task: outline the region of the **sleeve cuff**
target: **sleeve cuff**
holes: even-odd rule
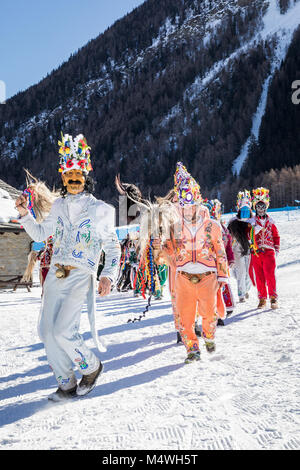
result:
[[[218,276],[218,278],[217,276],[218,282],[223,282],[227,284],[229,281],[227,277],[222,277]]]
[[[114,280],[109,276],[101,274],[100,278],[98,279],[101,280],[101,278],[105,278],[109,279],[112,284],[114,283]]]
[[[19,218],[20,223],[23,223],[25,220],[25,222],[31,220],[32,218],[32,217],[29,211],[28,212],[25,216]]]

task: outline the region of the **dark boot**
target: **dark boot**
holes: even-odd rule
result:
[[[209,342],[207,342],[209,341],[205,342],[205,344],[207,352],[211,353],[214,352],[215,352],[216,348],[216,346],[214,342],[213,341]]]
[[[91,391],[93,390],[96,385],[97,380],[103,369],[103,364],[100,362],[98,369],[94,372],[85,376],[84,374],[77,388],[76,392],[78,396],[83,396],[87,394]]]
[[[271,297],[270,300],[270,304],[272,309],[277,309],[278,307],[278,302],[276,297]]]
[[[219,318],[217,322],[217,326],[224,326],[225,324],[223,320]]]
[[[260,309],[264,308],[266,305],[266,300],[265,298],[261,298],[260,300],[257,308]]]
[[[201,329],[197,323],[195,323],[195,332],[196,336],[201,337],[202,333]]]
[[[182,339],[180,334],[177,330],[177,344],[182,343]]]
[[[77,396],[76,395],[77,385],[71,389],[67,390],[63,390],[60,388],[57,389],[56,392],[52,393],[48,398],[49,401],[58,402],[64,401],[72,399]]]
[[[187,364],[197,361],[201,360],[200,359],[200,351],[197,351],[189,353],[186,359],[185,360],[185,364]]]

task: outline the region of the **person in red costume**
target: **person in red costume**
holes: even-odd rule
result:
[[[40,251],[36,259],[40,261],[40,281],[42,288],[43,286],[50,268],[51,261],[53,250],[53,238],[51,235],[46,241],[46,243],[44,249]]]
[[[250,275],[253,283],[257,289],[259,301],[258,308],[264,308],[266,304],[269,295],[271,308],[278,309],[278,298],[276,282],[276,257],[279,253],[280,247],[280,235],[273,219],[267,215],[267,211],[270,201],[269,190],[265,188],[257,188],[252,191],[253,195],[253,205],[256,215],[248,221],[250,225],[249,227],[248,234],[251,244],[251,254]]]

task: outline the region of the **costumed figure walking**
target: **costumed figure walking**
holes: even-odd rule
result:
[[[24,195],[20,196],[16,202],[16,206],[21,216],[20,222],[33,240],[40,242],[45,240],[52,235],[54,241],[50,269],[45,280],[39,325],[39,334],[44,344],[48,360],[58,384],[58,390],[49,396],[50,400],[58,401],[87,394],[93,389],[103,368],[101,361],[86,345],[79,331],[82,306],[87,301],[89,320],[94,341],[100,351],[105,349],[98,338],[95,323],[96,299],[96,276],[102,247],[106,255],[105,267],[101,274],[98,290],[101,297],[110,293],[111,285],[116,277],[119,264],[120,249],[114,225],[115,221],[115,211],[113,207],[97,199],[92,195],[93,185],[89,173],[92,169],[90,158],[90,148],[82,133],[73,139],[71,135],[65,134],[59,143],[60,165],[59,169],[62,179],[62,197],[55,200],[47,217],[39,224],[27,209],[29,199]],[[75,365],[82,377],[78,385],[74,370]]]
[[[179,316],[181,337],[187,352],[186,364],[200,359],[199,341],[195,331],[195,322],[197,309],[202,318],[202,333],[207,351],[211,352],[215,351],[215,335],[219,309],[217,305],[219,292],[228,281],[228,264],[220,225],[215,221],[210,219],[207,209],[203,207],[200,187],[188,172],[183,164],[179,162],[174,176],[175,190],[181,209],[181,216],[177,227],[171,238],[163,243],[158,239],[153,242],[153,246],[167,256],[173,258],[176,269],[175,284],[176,311]],[[223,320],[226,315],[225,309],[223,309]]]
[[[276,282],[276,257],[279,253],[280,247],[280,236],[274,220],[266,213],[270,203],[269,190],[265,188],[261,187],[251,191],[253,195],[252,202],[255,212],[255,216],[249,220],[248,236],[250,240],[251,259],[250,274],[253,282],[257,289],[259,301],[258,308],[263,308],[266,304],[269,295],[271,308],[278,309],[278,298]]]
[[[145,310],[141,316],[133,321],[139,321],[145,316],[146,312],[150,306],[151,298],[160,299],[162,294],[162,290],[168,277],[170,278],[167,268],[170,264],[170,258],[162,256],[160,250],[154,249],[153,240],[160,234],[163,240],[169,238],[169,234],[173,229],[175,223],[178,219],[178,213],[172,199],[175,194],[173,190],[164,198],[156,197],[156,204],[143,198],[141,191],[133,184],[121,182],[119,174],[117,175],[115,181],[118,192],[122,195],[127,197],[131,213],[135,212],[140,215],[133,221],[140,224],[139,238],[135,241],[138,263],[134,268],[136,271],[133,283],[133,288],[136,296],[140,294],[145,298],[145,294],[149,294],[148,304]],[[174,306],[174,301],[172,297],[172,306]]]
[[[233,243],[232,243],[234,255],[233,273],[237,283],[238,296],[240,302],[245,302],[249,297],[249,292],[251,288],[251,279],[249,274],[250,258],[250,245],[247,238],[245,235],[245,230],[247,230],[247,221],[253,216],[252,211],[252,200],[250,190],[239,191],[237,198],[237,215],[231,219],[228,224],[228,229],[232,237]]]

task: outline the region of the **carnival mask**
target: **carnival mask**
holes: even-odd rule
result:
[[[256,212],[259,217],[264,217],[266,214],[267,208],[265,203],[263,202],[258,202],[255,207]]]
[[[188,205],[183,208],[182,207],[183,215],[184,218],[187,222],[192,223],[199,222],[201,219],[201,207],[200,207],[197,205],[192,205],[190,206]]]
[[[251,211],[249,207],[250,206],[244,206],[240,208],[240,219],[249,219],[251,216]]]
[[[62,174],[62,178],[63,184],[67,189],[68,193],[75,195],[80,193],[83,192],[85,184],[86,179],[84,173],[80,170],[70,170]]]

